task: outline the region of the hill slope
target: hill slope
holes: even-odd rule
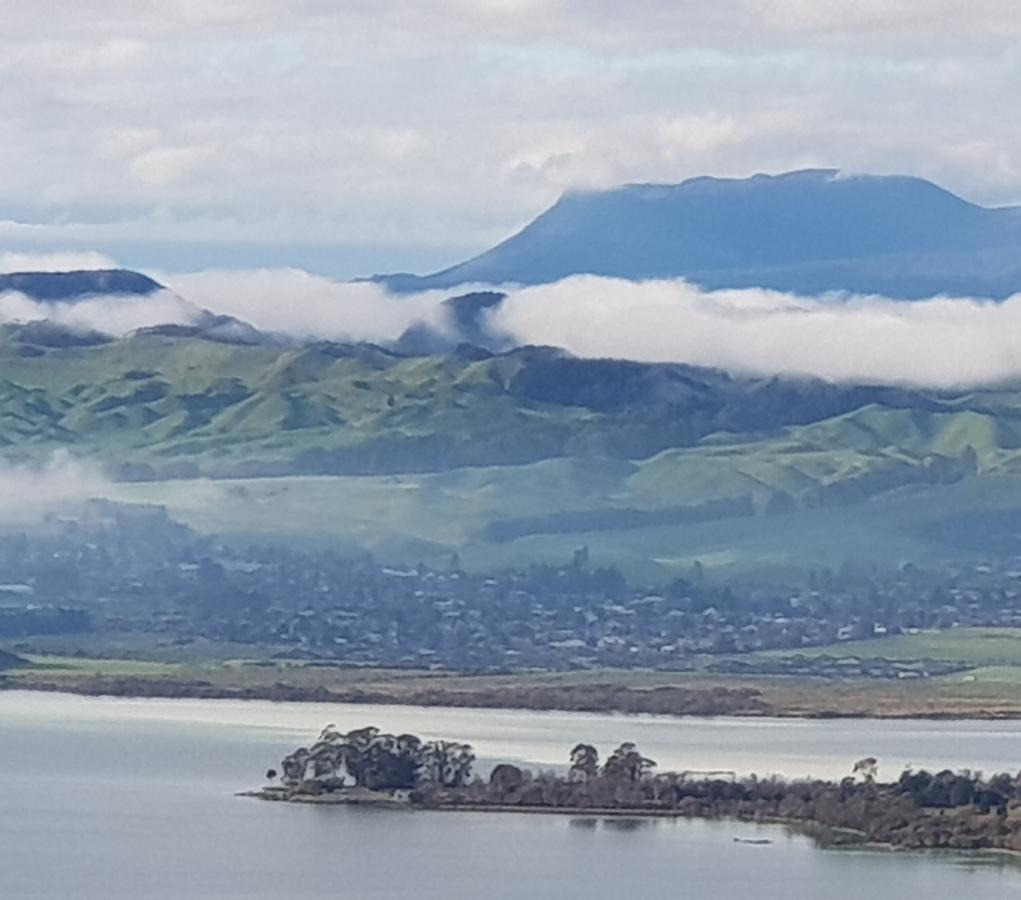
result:
[[[542,284],[580,273],[635,279],[684,277],[708,288],[763,287],[811,294],[834,289],[914,299],[942,293],[1003,298],[1021,289],[1021,212],[1014,208],[988,209],[970,203],[924,180],[906,177],[841,177],[834,170],[808,170],[777,176],[760,175],[744,180],[697,178],[675,185],[629,185],[611,191],[569,193],[515,236],[475,258],[430,276],[392,276],[381,279],[396,291],[447,288],[467,282]]]
[[[145,296],[162,289],[162,285],[145,275],[127,270],[114,269],[53,272],[25,272],[0,274],[0,293],[15,291],[39,301],[66,302],[96,295],[110,295]]]
[[[963,398],[893,388],[840,386],[814,380],[744,379],[682,365],[649,365],[620,361],[575,359],[550,348],[524,348],[496,356],[473,349],[439,356],[404,356],[370,345],[316,344],[296,347],[222,342],[157,330],[121,340],[84,339],[63,342],[51,330],[32,325],[0,327],[0,453],[14,458],[39,457],[60,446],[103,459],[125,478],[307,474],[364,474],[440,471],[458,467],[523,464],[559,457],[644,459],[671,448],[695,446],[713,434],[761,435],[846,414],[870,404],[925,413],[983,409],[989,394],[970,394]]]
[[[395,561],[444,560],[457,550],[467,564],[496,565],[566,559],[581,544],[647,578],[669,576],[700,560],[715,567],[838,563],[849,556],[901,560],[953,552],[1016,552],[1021,525],[1021,391],[1015,387],[954,393],[831,384],[812,380],[738,378],[690,366],[575,359],[550,348],[526,348],[495,356],[472,348],[446,355],[405,356],[370,345],[316,344],[302,347],[224,342],[158,331],[122,339],[63,340],[50,327],[0,326],[0,458],[45,461],[58,447],[100,461],[121,483],[108,489],[114,499],[160,503],[200,530],[370,550]]]

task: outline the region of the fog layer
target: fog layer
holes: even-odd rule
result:
[[[805,297],[765,290],[706,291],[682,280],[633,282],[592,276],[576,276],[550,285],[505,288],[507,300],[489,316],[488,329],[517,343],[559,346],[578,356],[689,363],[743,373],[806,375],[837,381],[864,381],[947,387],[988,384],[1021,377],[1021,294],[1002,302],[940,297],[914,302],[841,294]],[[147,297],[92,297],[68,303],[39,303],[17,293],[0,294],[0,322],[48,319],[67,326],[122,336],[143,327],[167,323],[192,324],[201,320],[202,310],[233,316],[265,331],[297,338],[388,343],[419,322],[442,332],[450,332],[449,312],[442,301],[472,288],[466,286],[447,291],[395,296],[373,282],[339,282],[293,269],[276,270],[214,271],[182,275],[154,274],[169,289]]]
[[[674,361],[761,374],[810,375],[836,381],[868,381],[946,387],[985,384],[1021,376],[1021,294],[1002,303],[943,297],[914,303],[883,298],[839,295],[808,298],[762,290],[707,292],[682,281],[629,282],[581,275],[551,285],[518,289],[492,317],[491,327],[507,332],[515,342],[560,346],[581,357],[614,357],[645,361]]]

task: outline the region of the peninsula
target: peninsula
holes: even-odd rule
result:
[[[634,743],[624,742],[601,761],[597,747],[580,742],[570,751],[565,772],[530,771],[508,763],[497,765],[485,779],[476,774],[474,749],[465,743],[443,740],[425,741],[413,734],[391,735],[371,726],[344,733],[329,724],[312,745],[295,750],[267,774],[267,787],[247,795],[271,801],[325,804],[374,804],[417,810],[507,811],[585,815],[723,818],[794,826],[824,846],[861,845],[909,849],[935,848],[1021,852],[1021,777],[1004,773],[987,777],[975,772],[905,770],[895,782],[878,781],[878,761],[870,756],[855,762],[848,777],[838,781],[743,777],[731,772],[658,772],[655,761],[644,756]]]

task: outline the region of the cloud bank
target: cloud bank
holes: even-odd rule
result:
[[[682,281],[631,282],[580,275],[551,285],[516,290],[491,318],[491,326],[510,335],[517,344],[554,344],[582,357],[612,357],[654,362],[681,362],[743,373],[817,376],[831,381],[895,383],[937,387],[956,387],[987,384],[1021,377],[1021,294],[1002,302],[941,298],[912,302],[873,297],[835,295],[810,299],[766,290],[705,291]]]
[[[514,345],[537,344],[561,347],[578,356],[684,363],[749,374],[808,376],[843,382],[873,382],[946,388],[988,384],[1021,378],[1021,294],[1002,302],[942,297],[912,302],[843,294],[807,297],[766,290],[706,291],[682,280],[636,282],[593,276],[576,276],[553,284],[531,287],[503,286],[508,299],[488,317],[489,330]],[[232,316],[267,332],[297,340],[369,341],[385,344],[396,340],[409,327],[421,323],[445,335],[453,332],[445,299],[479,286],[395,296],[376,283],[335,281],[295,269],[245,271],[214,271],[177,275],[154,273],[169,289],[146,297],[93,297],[69,303],[39,303],[17,293],[0,294],[0,322],[49,320],[77,330],[93,330],[119,337],[145,327],[171,323],[189,325],[201,323],[205,311]]]
[[[0,274],[18,272],[54,272],[110,269],[117,268],[117,262],[110,257],[94,251],[20,252],[0,252]]]
[[[39,302],[18,292],[0,292],[0,323],[23,323],[47,320],[75,331],[96,331],[120,338],[139,329],[168,323],[193,324],[201,318],[203,312],[193,304],[169,291],[164,291],[142,298],[127,296],[95,296],[73,302]]]
[[[398,298],[377,284],[369,282],[340,282],[295,269],[265,269],[248,271],[211,271],[180,275],[160,275],[158,279],[203,309],[240,318],[259,329],[301,339],[310,338],[363,341],[387,341],[396,339],[410,325],[421,321],[441,330],[446,330],[446,318],[440,306],[449,292],[428,292]]]
[[[167,324],[193,325],[201,323],[205,311],[232,316],[266,332],[299,340],[314,339],[385,342],[395,340],[410,326],[421,322],[443,333],[449,329],[446,312],[441,305],[448,292],[426,292],[410,296],[395,296],[372,282],[340,282],[294,269],[262,269],[249,271],[217,270],[178,275],[154,272],[155,279],[169,288],[148,296],[93,296],[66,302],[40,302],[17,292],[0,292],[0,323],[48,320],[78,331],[92,330],[120,338],[138,329]]]

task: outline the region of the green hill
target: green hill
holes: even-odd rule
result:
[[[696,559],[722,569],[835,563],[851,558],[897,560],[1011,547],[1021,527],[1021,389],[945,392],[830,384],[815,380],[742,378],[685,366],[574,359],[549,348],[526,348],[498,356],[468,350],[440,356],[404,356],[370,345],[247,346],[149,333],[113,342],[39,341],[38,330],[6,325],[0,332],[0,454],[14,460],[45,460],[57,447],[102,462],[118,483],[109,492],[120,499],[164,503],[180,518],[205,530],[277,540],[328,541],[402,560],[435,559],[457,550],[468,564],[515,564],[533,559],[562,559],[583,543],[609,560],[658,577],[685,570]]]
[[[790,435],[828,450],[837,444],[872,453],[910,441],[909,451],[955,456],[969,445],[989,456],[1015,445],[1021,414],[998,395],[939,396],[893,388],[837,386],[814,380],[742,379],[685,366],[574,359],[554,349],[526,348],[498,356],[475,353],[407,358],[371,345],[247,346],[152,334],[88,345],[54,346],[26,327],[4,326],[0,332],[0,450],[13,457],[40,457],[60,445],[104,460],[120,478],[140,480],[187,476],[231,477],[292,474],[373,474],[442,471],[465,466],[517,465],[564,457],[643,460],[669,449],[694,447],[723,432],[726,440],[775,439],[783,427],[831,422],[833,432]],[[981,415],[997,419],[979,435]],[[974,414],[951,427],[950,419],[958,413]]]

